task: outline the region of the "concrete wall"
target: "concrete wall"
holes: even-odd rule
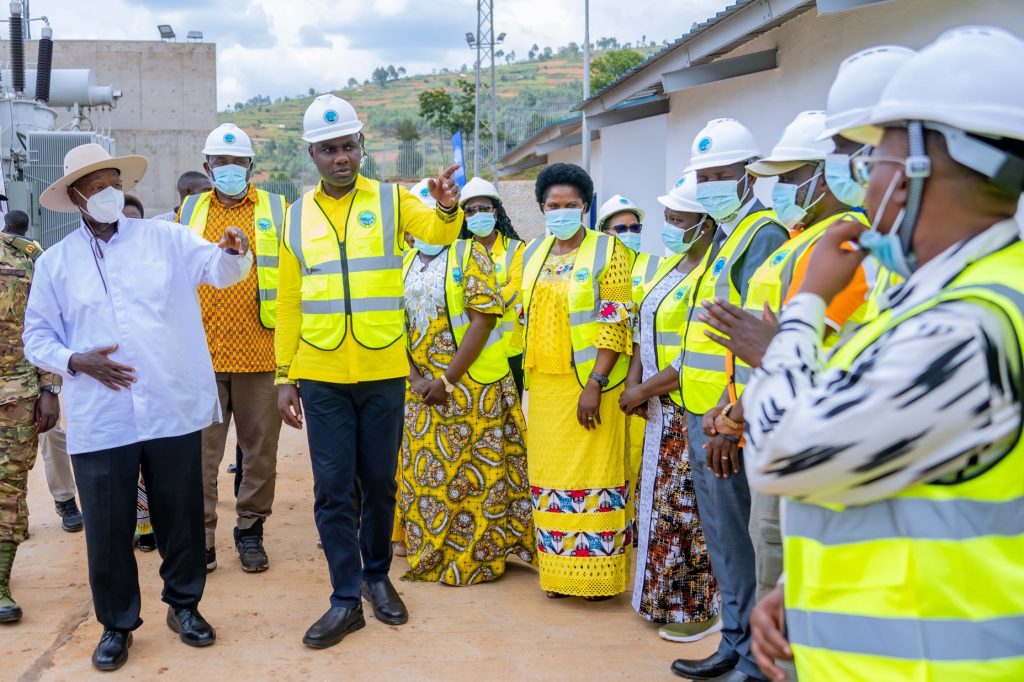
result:
[[[175,186],[178,175],[187,170],[202,170],[203,157],[200,153],[208,133],[216,126],[216,52],[214,43],[166,43],[154,41],[67,41],[57,39],[54,44],[54,68],[89,68],[95,71],[98,85],[111,85],[124,93],[113,111],[93,110],[87,114],[100,128],[110,126],[119,154],[139,154],[148,158],[150,166],[145,178],[134,193],[140,197],[149,216],[169,210],[179,203]],[[30,68],[34,68],[38,43],[31,41],[26,44],[26,60]],[[0,60],[8,61],[9,44],[4,42],[0,44]],[[70,121],[70,113],[60,110],[57,125]]]

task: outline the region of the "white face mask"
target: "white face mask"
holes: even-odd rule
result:
[[[113,224],[120,218],[125,204],[123,191],[111,186],[86,199],[86,206],[84,213],[101,224]],[[78,192],[83,199],[87,197]]]

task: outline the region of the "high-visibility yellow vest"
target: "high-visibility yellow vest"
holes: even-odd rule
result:
[[[843,212],[824,219],[806,228],[779,248],[756,270],[749,283],[744,308],[760,320],[766,303],[777,316],[781,311],[783,303],[788,297],[793,276],[796,266],[819,239],[823,237],[829,227],[840,221],[852,221],[867,224],[866,218],[862,212]],[[736,357],[736,386],[737,394],[741,393],[750,374],[750,366]]]
[[[658,372],[667,369],[679,355],[682,349],[682,328],[685,323],[689,306],[689,292],[701,275],[701,266],[699,265],[691,270],[658,304],[655,314],[653,336],[655,343]],[[653,277],[640,286],[634,289],[634,299],[638,308],[656,286],[674,269],[686,254],[674,254],[662,260]],[[682,406],[682,397],[678,388],[668,395],[676,405]]]
[[[463,240],[459,239],[444,254],[447,270],[444,285],[448,322],[454,338],[456,350],[460,347],[471,320],[466,308],[465,297],[465,277],[472,254],[472,240]],[[468,370],[472,379],[482,384],[496,383],[510,372],[500,325],[496,325],[489,335],[485,345],[478,357],[473,362]],[[403,281],[407,276],[419,252],[415,249],[409,249],[404,253]]]
[[[515,293],[519,294],[514,300],[505,302],[507,305],[505,313],[500,323],[500,330],[503,336],[507,357],[511,357],[522,353],[522,332],[516,307],[521,302],[518,297],[522,295],[520,291]],[[497,254],[490,250],[489,254],[493,263],[496,277],[499,288],[503,287],[508,283],[513,265],[513,259],[518,250],[526,248],[524,242],[499,234],[497,239],[501,241],[504,247],[504,254]]]
[[[890,288],[903,281],[902,277],[886,269],[880,267],[864,305],[858,312],[857,321],[865,323],[877,318],[881,311],[881,298]]]
[[[315,190],[310,190],[289,208],[282,242],[295,256],[301,266],[301,339],[320,350],[334,350],[340,346],[351,326],[355,340],[368,349],[383,349],[404,336],[404,284],[402,272],[402,246],[398,239],[398,186],[367,179],[372,190],[354,190],[344,229],[344,241],[339,242],[337,233],[315,198]]]
[[[717,296],[737,306],[743,305],[739,292],[732,282],[732,269],[745,252],[754,238],[762,229],[774,225],[783,229],[772,210],[761,210],[752,212],[742,219],[715,254],[709,249],[701,263],[701,275],[690,291],[689,309],[682,334],[684,342],[680,378],[683,401],[686,410],[701,416],[717,404],[727,384],[725,348],[705,335],[705,331],[714,331],[710,326],[696,318],[696,314],[704,300],[713,300]],[[748,378],[744,376],[741,380],[745,383]],[[741,378],[737,368],[737,380]]]
[[[631,257],[632,261],[631,266],[631,284],[634,289],[641,286],[650,281],[658,270],[659,266],[663,259],[650,253],[642,252],[634,252],[630,250]]]
[[[1024,441],[1019,437],[1006,455],[994,465],[960,482],[917,484],[890,498],[860,506],[816,505],[788,499],[784,520],[784,564],[788,632],[801,682],[821,680],[995,681],[1024,679]],[[895,318],[890,309],[863,327],[830,357],[828,367],[849,370],[855,359],[895,326],[950,299],[972,301],[1001,310],[1011,322],[1016,336],[1006,347],[1016,353],[1024,339],[1024,244],[1018,242],[971,265],[931,299]]]
[[[574,261],[573,274],[569,287],[569,318],[572,355],[571,361],[581,387],[585,386],[595,365],[598,353],[594,343],[601,325],[606,323],[600,322],[600,279],[612,257],[615,239],[599,232],[586,229],[584,238],[577,251]],[[543,265],[555,242],[555,237],[550,236],[531,241],[525,249],[523,271],[523,304],[528,326],[530,306],[534,289]],[[609,376],[609,382],[604,391],[612,390],[624,381],[628,370],[629,356],[621,352]]]
[[[255,256],[258,289],[260,322],[263,327],[273,329],[276,325],[276,304],[279,280],[278,267],[280,236],[287,204],[284,196],[257,189],[258,199],[254,208],[254,242],[252,246]],[[191,228],[196,234],[203,236],[214,191],[187,196],[180,209],[180,221]]]

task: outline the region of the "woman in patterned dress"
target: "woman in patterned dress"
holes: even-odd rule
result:
[[[458,240],[450,248],[417,243],[407,254],[405,288],[410,371],[406,402],[398,502],[410,568],[403,579],[463,586],[494,580],[504,573],[507,556],[514,555],[528,563],[534,563],[533,536],[525,447],[526,427],[516,387],[511,377],[498,323],[505,309],[490,257],[482,246],[470,240]]]
[[[695,198],[696,177],[692,173],[680,181],[667,196],[658,198],[665,208],[662,241],[673,255],[664,260],[651,281],[633,291],[639,303],[638,325],[634,335],[634,349],[627,386],[619,401],[625,412],[645,417],[646,424],[640,480],[636,490],[638,553],[631,604],[642,618],[662,625],[658,635],[670,641],[693,642],[721,629],[716,598],[716,583],[704,541],[687,454],[687,428],[677,378],[664,386],[656,376],[678,357],[680,341],[677,335],[688,309],[686,292],[691,289],[716,228]]]
[[[525,366],[529,396],[529,474],[532,487],[541,587],[552,598],[578,596],[597,601],[624,592],[629,572],[628,554],[632,541],[630,526],[625,415],[616,407],[632,349],[630,331],[631,291],[627,248],[619,241],[586,228],[581,224],[593,194],[592,181],[583,169],[569,164],[554,164],[540,173],[534,190],[551,237],[532,241],[524,255],[523,303],[526,332]]]

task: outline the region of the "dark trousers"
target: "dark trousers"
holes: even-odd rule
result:
[[[707,440],[701,429],[702,416],[687,412],[690,468],[706,545],[722,599],[722,630],[719,651],[725,655],[738,654],[740,658],[737,669],[754,679],[764,679],[752,656],[749,618],[755,602],[756,578],[754,551],[749,532],[751,497],[744,470],[727,478],[717,478],[707,465],[706,454],[703,447]]]
[[[508,361],[515,385],[521,398],[524,390],[524,380],[523,357],[523,353],[508,358]]]
[[[195,607],[202,597],[206,581],[201,456],[201,431],[182,436],[149,440],[125,446],[71,456],[84,516],[89,578],[97,620],[108,629],[133,630],[143,624],[139,616],[141,603],[133,541],[136,522],[137,485],[140,467],[146,484],[151,520],[162,560],[160,574],[164,582],[162,600],[174,607]]]
[[[397,488],[395,473],[402,434],[405,386],[404,378],[350,384],[340,384],[302,380],[300,389],[307,430],[314,482],[314,516],[327,560],[333,589],[331,605],[352,608],[360,605],[360,581],[376,582],[386,579],[391,565],[391,538]],[[356,499],[356,490],[361,490],[361,500]]]

